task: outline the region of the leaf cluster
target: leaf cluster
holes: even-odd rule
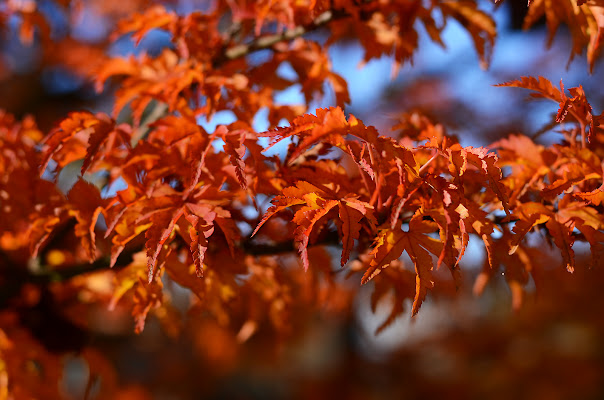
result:
[[[201,326],[210,320],[235,343],[243,343],[260,332],[283,339],[318,313],[349,314],[358,285],[373,282],[372,308],[394,292],[390,313],[378,333],[404,313],[407,298],[414,316],[430,293],[451,292],[464,286],[463,259],[471,240],[481,241],[486,253],[483,270],[475,279],[474,291],[481,294],[492,277],[503,270],[517,310],[521,305],[531,278],[537,284],[548,275],[533,239],[541,238],[559,251],[560,266],[569,271],[598,267],[604,255],[604,116],[595,114],[582,87],[558,88],[545,78],[524,77],[500,85],[529,89],[532,97],[558,102],[556,120],[563,139],[548,147],[517,133],[485,147],[462,146],[443,126],[418,113],[405,113],[387,135],[344,111],[350,99],[346,82],[332,67],[328,53],[331,44],[355,37],[363,48],[365,62],[390,54],[395,68],[411,60],[418,46],[418,25],[440,46],[446,22],[456,19],[468,32],[483,66],[487,67],[496,36],[495,21],[473,1],[284,1],[215,1],[210,8],[181,15],[167,5],[153,5],[118,22],[112,40],[128,35],[138,44],[154,29],[166,32],[172,44],[157,54],[103,58],[91,73],[98,92],[116,86],[112,114],[73,111],[47,132],[42,132],[30,116],[20,121],[7,113],[0,113],[0,225],[1,285],[12,285],[7,276],[20,277],[3,303],[27,310],[50,292],[58,302],[74,296],[132,315],[139,334],[152,314],[168,334],[177,337],[189,326]],[[528,9],[526,28],[545,15],[551,38],[562,21],[569,26],[573,42],[571,58],[586,48],[590,68],[598,57],[603,19],[601,1],[533,1]],[[8,378],[12,394],[29,393],[16,366],[25,363],[16,346],[32,346],[44,370],[52,371],[57,360],[39,348],[9,308],[0,315],[7,322],[0,326],[0,396]],[[0,19],[20,18],[19,36],[26,44],[36,34],[49,43],[48,22],[34,4],[28,8],[11,2]],[[296,86],[301,88],[304,104],[278,104],[276,94]],[[77,163],[80,175],[67,193],[62,193],[55,181]],[[326,93],[326,86],[334,92],[335,106],[307,112],[313,99]],[[208,130],[201,122],[229,110],[236,121]],[[590,246],[591,266],[579,265],[573,247],[578,241]],[[257,133],[253,124],[261,110],[268,110],[269,130]],[[177,301],[175,286],[189,294],[184,306]],[[289,65],[295,73],[285,77],[279,71]],[[58,2],[71,11],[77,2]]]

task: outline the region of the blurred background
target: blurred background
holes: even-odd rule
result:
[[[456,296],[429,297],[418,316],[410,319],[410,303],[404,305],[406,312],[376,336],[375,331],[391,311],[387,295],[371,310],[372,283],[362,287],[345,313],[324,311],[306,317],[306,323],[287,342],[272,344],[259,333],[242,345],[232,333],[210,320],[186,328],[175,336],[156,320],[149,321],[142,335],[133,335],[128,308],[109,312],[102,306],[87,311],[94,334],[90,342],[107,360],[107,367],[123,388],[119,398],[187,399],[206,398],[333,398],[384,399],[427,398],[466,399],[471,398],[604,399],[604,334],[602,270],[574,273],[554,270],[537,293],[530,281],[524,308],[512,312],[511,295],[503,274],[492,277],[489,289],[479,300],[471,295],[471,286],[485,259],[483,246],[471,242],[465,259],[466,285]],[[590,76],[584,56],[567,63],[572,45],[566,27],[562,27],[550,49],[546,49],[546,31],[543,22],[525,32],[521,28],[527,1],[505,1],[497,9],[488,1],[480,3],[483,10],[492,11],[497,23],[498,35],[490,68],[482,70],[470,37],[460,25],[451,21],[442,35],[446,50],[434,44],[421,28],[419,50],[413,58],[413,65],[405,64],[394,77],[392,60],[386,57],[360,66],[364,52],[356,41],[336,43],[330,50],[334,70],[347,80],[352,101],[345,110],[387,134],[402,113],[419,112],[444,125],[449,133],[457,135],[463,145],[485,146],[511,133],[538,134],[543,145],[558,142],[561,135],[547,128],[558,108],[553,102],[526,102],[526,91],[492,86],[522,76],[543,76],[555,83],[562,79],[566,88],[582,85],[596,114],[604,106],[603,65],[599,62]],[[151,31],[137,48],[127,37],[110,44],[108,39],[116,20],[139,9],[139,2],[107,0],[100,11],[93,2],[83,2],[75,20],[58,2],[39,0],[38,9],[48,18],[51,41],[40,41],[34,35],[29,43],[20,40],[21,20],[10,18],[4,19],[0,51],[0,107],[20,118],[32,114],[43,131],[48,131],[69,112],[82,109],[111,113],[112,87],[99,95],[88,79],[106,55],[124,55],[143,52],[157,54],[170,43],[167,34]],[[90,379],[94,372],[90,355],[69,351],[58,358],[64,372],[60,385],[65,398],[101,398]],[[74,334],[70,329],[77,310],[64,309],[59,317],[68,327],[45,330],[40,336]],[[297,86],[278,94],[280,103],[301,103],[305,99]],[[181,14],[204,6],[199,1],[173,0],[169,5]],[[211,131],[217,124],[232,122],[232,115],[222,112],[211,121],[198,121]],[[334,105],[334,96],[328,89],[325,97],[315,100],[310,109]],[[555,251],[544,251],[539,262],[547,267],[559,262]],[[175,286],[169,288],[175,303],[187,294]],[[269,126],[260,114],[254,128],[261,132]],[[579,260],[586,258],[585,248],[575,247]]]

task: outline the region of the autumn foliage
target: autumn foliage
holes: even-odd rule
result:
[[[38,127],[35,113],[18,118],[0,110],[0,399],[51,398],[153,398],[152,377],[138,385],[121,377],[112,362],[120,346],[110,345],[110,336],[132,344],[158,326],[166,347],[184,339],[197,357],[168,355],[163,362],[182,365],[157,374],[168,382],[192,379],[199,364],[209,369],[207,383],[231,373],[242,360],[284,359],[317,320],[352,326],[354,304],[365,301],[381,320],[371,335],[380,335],[399,318],[419,318],[426,300],[445,298],[434,306],[450,307],[458,296],[489,293],[492,281],[503,273],[510,295],[505,307],[516,312],[502,330],[474,321],[475,330],[463,331],[467,316],[460,311],[457,332],[447,345],[467,373],[451,383],[414,372],[415,386],[404,392],[403,382],[387,381],[393,397],[455,396],[482,398],[498,389],[497,378],[521,384],[521,371],[540,371],[526,398],[595,398],[602,394],[602,346],[597,336],[604,333],[601,317],[604,245],[604,116],[592,108],[582,86],[569,88],[540,76],[525,76],[499,84],[501,91],[524,89],[531,99],[549,101],[554,114],[549,127],[558,132],[557,144],[541,144],[538,138],[512,131],[487,147],[466,146],[442,124],[418,111],[400,110],[390,130],[380,132],[345,110],[350,99],[346,80],[332,68],[329,49],[339,42],[357,41],[363,49],[364,63],[383,56],[391,56],[394,74],[413,59],[423,34],[442,47],[445,25],[456,21],[467,31],[483,68],[488,68],[497,36],[491,2],[464,1],[376,0],[255,1],[233,0],[202,2],[183,14],[172,1],[48,1],[73,24],[87,12],[112,23],[111,36],[93,44],[67,35],[59,39],[53,32],[53,18],[35,1],[9,1],[0,7],[0,27],[28,46],[38,45],[44,63],[64,67],[113,99],[104,113],[74,107],[48,129]],[[604,26],[604,0],[532,0],[525,15],[525,30],[545,19],[550,42],[564,24],[572,42],[570,60],[585,53],[590,70],[597,66]],[[576,312],[592,322],[574,338],[593,346],[576,357],[527,346],[490,375],[472,374],[471,361],[481,351],[498,361],[487,341],[512,337],[523,330],[528,344],[539,341],[539,331],[560,317],[571,318]],[[366,363],[358,356],[347,355],[344,368],[321,381],[316,377],[286,397],[325,395],[369,396],[374,385],[346,384],[346,371],[360,371]],[[112,47],[131,39],[137,46],[158,30],[170,41],[157,51],[117,57]],[[568,383],[552,397],[545,381],[553,376],[538,364],[574,365],[584,375],[580,383],[566,376],[551,379]],[[80,391],[69,389],[66,355],[87,366],[86,384]],[[421,363],[411,349],[402,349],[381,364],[385,375],[396,373],[402,362]],[[481,271],[463,267],[471,242],[485,249]],[[279,104],[277,93],[299,87],[303,104]],[[235,120],[209,129],[205,123],[227,110]],[[309,109],[314,98],[328,95],[335,100],[330,108]],[[258,115],[265,115],[269,129],[260,133],[254,128]],[[191,384],[193,393],[215,393],[212,384],[202,389]],[[515,396],[513,391],[500,391],[498,396]],[[370,298],[358,295],[369,286]],[[421,346],[435,346],[429,336]],[[68,188],[57,183],[71,178]]]

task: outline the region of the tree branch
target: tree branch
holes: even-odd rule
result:
[[[317,17],[310,24],[287,29],[283,32],[257,37],[248,43],[239,44],[231,47],[225,48],[221,54],[214,60],[213,65],[216,68],[225,63],[245,56],[261,50],[267,49],[280,42],[285,41],[289,41],[302,36],[307,33],[318,29],[324,26],[334,20],[351,16],[343,10],[328,10]]]

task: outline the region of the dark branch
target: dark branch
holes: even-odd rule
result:
[[[296,251],[294,240],[282,241],[284,242],[264,243],[257,243],[250,239],[248,239],[242,242],[241,247],[245,253],[256,256],[267,255],[277,255]],[[341,245],[341,240],[337,231],[329,231],[316,242],[309,245],[308,247],[326,245]]]

